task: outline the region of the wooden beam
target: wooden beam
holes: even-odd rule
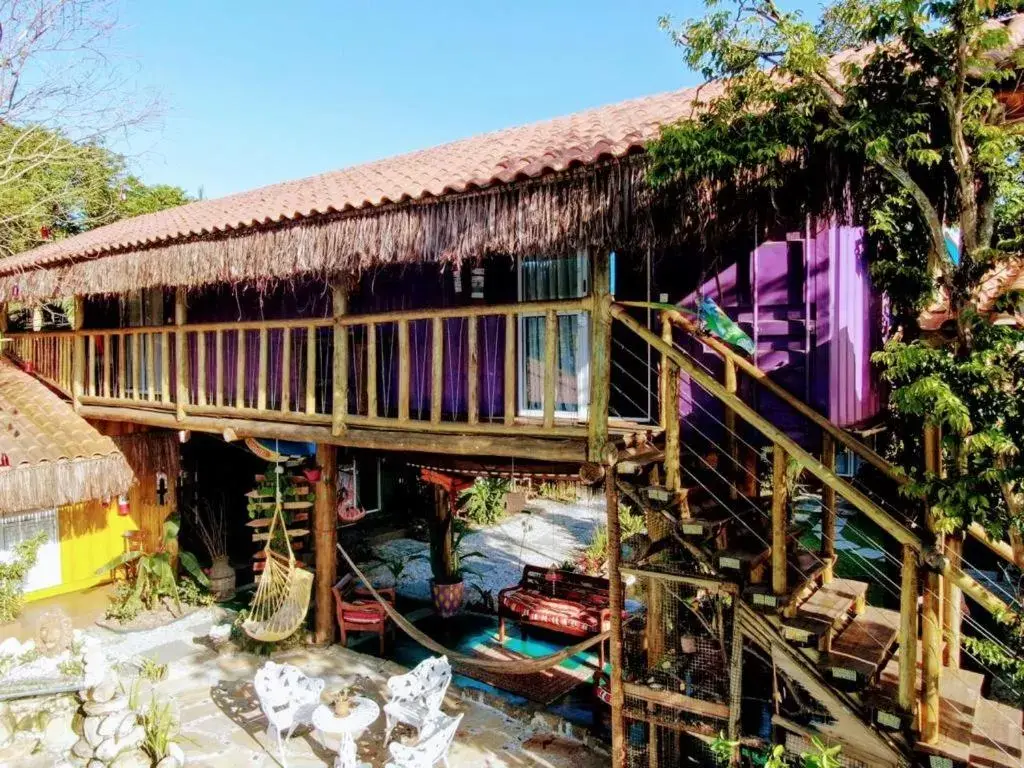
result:
[[[346,427],[346,419],[348,411],[348,329],[341,324],[341,320],[348,312],[348,290],[343,277],[336,276],[331,280],[332,300],[332,315],[334,323],[332,386],[332,412],[333,418],[332,429],[335,436],[342,434]]]
[[[591,461],[600,462],[602,449],[608,441],[608,426],[610,395],[611,357],[611,334],[612,318],[610,313],[611,301],[611,255],[609,251],[600,250],[593,252],[593,269],[590,317],[590,386],[588,412],[589,435],[588,440],[588,454]]]
[[[336,446],[319,442],[316,451],[317,464],[321,471],[320,478],[316,483],[313,516],[315,559],[315,597],[314,642],[318,644],[330,644],[334,639],[335,614],[331,589],[337,579],[336,531],[337,527],[336,509],[337,505],[336,485],[335,480],[337,473]]]
[[[552,439],[539,437],[507,435],[435,434],[424,431],[398,431],[389,429],[351,428],[342,436],[332,436],[330,426],[283,423],[279,413],[273,411],[275,420],[202,416],[188,416],[180,424],[173,416],[148,403],[146,408],[83,404],[82,416],[98,420],[128,422],[170,429],[189,429],[193,431],[221,434],[228,429],[239,437],[277,438],[305,442],[323,442],[355,448],[385,451],[447,454],[463,456],[530,457],[539,461],[566,462],[582,462],[586,460],[586,439]]]
[[[787,551],[787,536],[789,497],[787,478],[787,453],[777,442],[773,448],[773,477],[771,514],[772,580],[773,594],[782,596],[788,594]]]
[[[177,408],[177,417],[180,422],[185,417],[184,408],[188,401],[187,393],[188,369],[185,325],[187,313],[186,296],[185,288],[179,286],[175,293],[174,317],[175,325],[176,370],[175,401]]]
[[[622,673],[623,661],[623,617],[624,597],[620,566],[621,535],[618,511],[618,494],[614,466],[610,464],[605,475],[605,487],[607,518],[610,626],[611,631],[610,642],[610,675],[612,750],[611,760],[612,768],[624,768],[626,761],[625,721],[623,712],[625,701]]]
[[[558,316],[555,309],[548,309],[545,315],[545,335],[543,381],[543,422],[545,426],[553,426],[554,420],[558,373],[557,358],[558,330]]]
[[[468,324],[467,333],[468,359],[467,384],[467,419],[469,424],[477,424],[479,420],[479,367],[478,344],[478,317],[471,316],[466,319]]]
[[[433,424],[441,423],[443,403],[443,369],[444,347],[444,321],[436,316],[432,321],[431,340],[432,344],[431,389],[431,400],[430,419]]]
[[[516,340],[517,336],[517,316],[512,312],[507,312],[505,316],[505,344],[504,367],[504,424],[513,425],[516,414],[517,390],[516,386],[517,350]]]
[[[904,545],[902,556],[900,622],[898,642],[899,650],[898,706],[906,713],[913,713],[916,694],[916,679],[918,631],[918,596],[919,592],[917,555],[911,547]]]
[[[823,486],[822,493],[821,540],[820,551],[821,557],[827,564],[823,573],[823,583],[827,584],[832,581],[836,551],[835,546],[837,519],[837,499],[835,490],[828,486]],[[834,440],[827,431],[822,437],[822,456],[821,461],[824,466],[834,473],[836,466],[836,448]]]

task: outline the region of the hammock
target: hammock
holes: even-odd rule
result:
[[[265,565],[252,601],[249,615],[242,625],[244,631],[255,640],[265,642],[274,642],[282,640],[294,634],[302,624],[309,607],[313,577],[312,573],[298,567],[283,517],[280,491],[278,487],[275,509],[267,535],[265,549]],[[280,527],[287,552],[286,556],[272,549],[277,528]],[[274,470],[279,475],[282,467],[278,464]]]
[[[337,547],[343,558],[355,574],[363,583],[372,596],[380,603],[391,620],[405,633],[419,644],[438,654],[446,655],[450,661],[497,673],[510,674],[532,674],[542,672],[557,666],[577,654],[609,638],[612,632],[607,631],[564,649],[556,653],[530,659],[502,660],[490,660],[463,654],[446,647],[435,641],[412,624],[375,590],[371,582],[353,561],[339,542]]]

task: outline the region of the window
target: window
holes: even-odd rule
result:
[[[56,509],[49,509],[17,515],[0,516],[0,559],[14,558],[15,548],[18,544],[31,539],[40,533],[46,533],[46,539],[38,550],[37,561],[34,567],[27,572],[24,583],[24,591],[27,593],[59,585],[62,581],[59,534]]]
[[[557,320],[555,415],[567,418],[586,418],[589,392],[589,318],[584,312],[559,312]],[[519,261],[519,302],[581,298],[588,293],[589,260],[584,250],[575,255],[561,258],[525,257]],[[531,314],[527,306],[519,314],[518,329],[519,382],[518,405],[520,415],[537,417],[543,415],[544,359],[546,321],[544,313]]]

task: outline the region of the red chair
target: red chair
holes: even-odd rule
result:
[[[365,588],[357,586],[353,575],[348,574],[332,587],[335,603],[337,620],[341,636],[341,643],[347,647],[347,632],[368,632],[380,635],[380,652],[383,656],[385,645],[385,635],[389,628],[393,631],[390,620],[384,608]],[[375,590],[394,607],[395,601],[395,588],[379,588]]]

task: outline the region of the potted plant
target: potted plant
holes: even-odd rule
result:
[[[468,560],[485,558],[484,554],[478,551],[465,551],[465,537],[470,530],[464,523],[456,519],[446,531],[439,531],[431,538],[430,557],[432,573],[431,588],[434,607],[438,614],[447,619],[461,610],[465,597],[465,575],[478,573],[465,564]]]
[[[236,592],[236,572],[230,563],[227,551],[227,529],[223,504],[216,504],[206,501],[201,510],[198,505],[191,508],[191,514],[195,528],[211,560],[211,566],[209,570],[209,590],[217,602],[224,602],[232,599]]]

